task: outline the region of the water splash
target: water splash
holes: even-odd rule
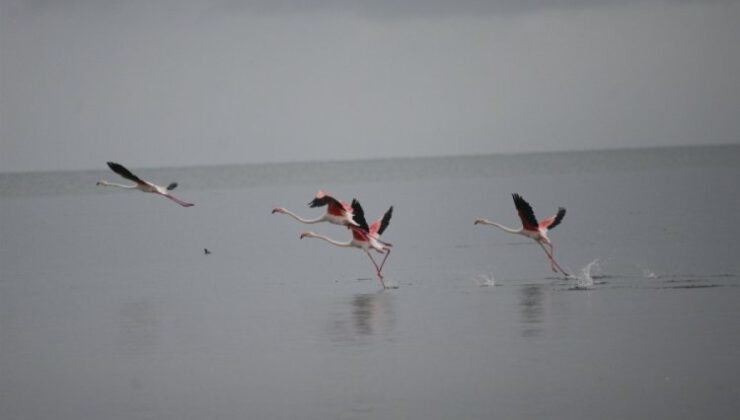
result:
[[[581,269],[579,275],[575,276],[576,284],[573,288],[576,290],[587,290],[592,288],[594,284],[594,277],[598,275],[601,271],[600,259],[596,258],[585,266],[585,267]]]
[[[400,285],[399,286],[399,282],[394,279],[388,279],[386,276],[383,281],[385,285],[385,290],[392,289],[399,289]]]
[[[653,271],[649,269],[643,269],[643,277],[649,279],[656,279],[660,276]]]
[[[496,286],[496,282],[495,278],[492,273],[487,273],[489,274],[478,274],[475,278],[477,284],[481,287],[491,287]]]

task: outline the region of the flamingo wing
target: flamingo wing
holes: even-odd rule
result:
[[[533,211],[529,203],[522,198],[519,194],[514,193],[512,196],[517,210],[520,218],[522,222],[524,229],[529,230],[538,230],[538,223]]]
[[[312,201],[308,203],[309,207],[314,208],[319,207],[328,206],[327,211],[331,214],[339,216],[343,214],[347,211],[344,205],[339,201],[333,197],[327,194],[320,190]]]
[[[360,242],[369,242],[368,232],[357,227],[350,227],[353,237],[354,240]]]
[[[549,217],[542,221],[539,225],[542,229],[543,228],[550,230],[554,228],[559,225],[562,221],[564,217],[566,212],[565,208],[560,207],[555,215]]]
[[[359,228],[365,232],[369,232],[369,228],[366,220],[364,215],[364,211],[358,200],[354,199],[353,200],[351,205],[353,210],[353,219],[357,224]],[[356,230],[354,227],[352,231]]]
[[[374,234],[381,235],[387,228],[389,224],[393,211],[393,206],[391,206],[386,212],[381,219],[376,220],[370,227],[370,232]]]
[[[144,184],[146,183],[123,166],[115,162],[106,162],[110,169],[122,177],[129,180],[139,184]]]
[[[351,204],[344,201],[341,201],[340,204],[343,211],[349,214],[351,214],[353,210],[352,209]]]

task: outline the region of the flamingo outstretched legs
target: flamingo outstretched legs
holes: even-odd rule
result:
[[[380,265],[380,267],[379,271],[382,271],[383,267],[385,263],[385,262],[390,254],[390,249],[388,248],[386,249],[385,250],[385,255]]]
[[[381,267],[379,267],[375,260],[372,256],[370,252],[367,250],[365,250],[366,253],[375,267],[378,278],[381,284],[384,289],[386,288],[385,284],[383,280],[383,276],[381,272]]]
[[[562,274],[566,276],[570,276],[566,271],[562,269],[562,268],[557,262],[554,258],[554,245],[550,242],[546,243],[549,245],[550,249],[550,254],[549,256],[551,260],[551,265],[553,265],[558,269],[559,269]]]
[[[558,264],[554,258],[554,247],[551,243],[547,242],[543,243],[542,241],[536,241],[543,249],[546,254],[550,260],[551,264],[551,269],[555,272],[560,271],[564,276],[569,276],[569,274],[563,270],[561,266]],[[546,244],[550,247],[550,251],[546,248],[544,244]]]

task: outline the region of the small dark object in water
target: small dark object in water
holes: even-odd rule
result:
[[[207,248],[204,248],[204,253],[205,255],[209,255],[211,254],[211,250],[210,252]]]

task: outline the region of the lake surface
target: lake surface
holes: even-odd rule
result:
[[[143,178],[163,184],[178,180],[177,196],[197,204],[188,210],[158,196],[94,186],[98,179],[120,180],[101,163],[101,171],[50,173],[0,174],[0,419],[521,419],[735,418],[740,410],[740,226],[740,146],[615,151],[137,170],[132,162],[122,162]],[[305,205],[320,188],[346,200],[357,197],[372,221],[394,204],[394,216],[383,238],[395,245],[385,268],[386,281],[398,289],[381,290],[367,256],[355,249],[340,249],[315,239],[298,239],[307,228],[343,241],[349,239],[346,229],[327,224],[305,225],[270,210],[280,205],[309,218],[322,213]],[[533,242],[472,221],[482,217],[515,227],[519,224],[511,198],[513,191],[524,195],[541,219],[554,213],[559,205],[568,209],[564,222],[550,233],[559,262],[573,274],[569,279],[552,273],[543,251]]]

